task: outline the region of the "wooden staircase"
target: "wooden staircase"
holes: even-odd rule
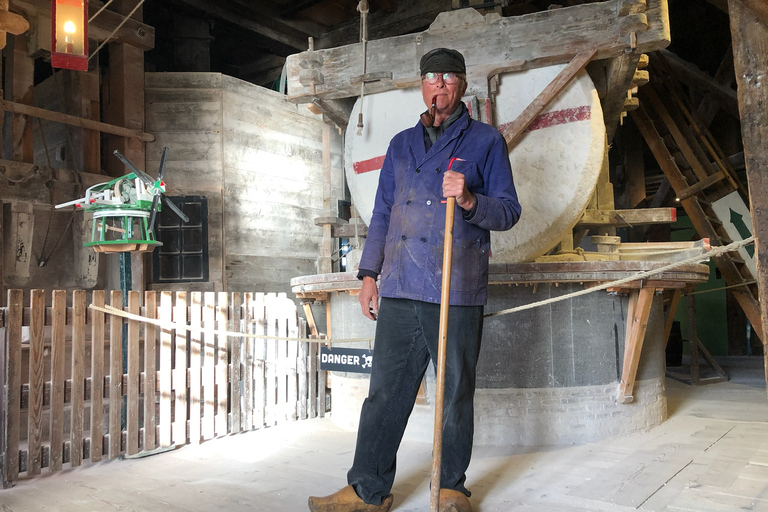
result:
[[[652,81],[637,92],[641,103],[630,115],[647,143],[698,234],[702,238],[709,238],[712,246],[726,245],[735,240],[747,238],[753,228],[741,222],[739,226],[734,226],[734,218],[724,218],[731,209],[722,210],[725,203],[740,204],[746,212],[747,192],[706,126],[660,53],[655,51],[650,59]],[[746,250],[742,249],[713,258],[723,277],[761,340],[765,343],[753,260]]]

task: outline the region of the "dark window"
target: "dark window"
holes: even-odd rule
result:
[[[184,222],[168,207],[164,206],[160,212],[155,230],[156,239],[164,244],[153,251],[153,281],[157,283],[182,282],[208,282],[208,249],[207,226],[207,198],[200,196],[172,197],[166,196],[189,217],[189,222]]]

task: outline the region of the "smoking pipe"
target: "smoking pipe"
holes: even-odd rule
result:
[[[425,127],[432,127],[434,123],[435,119],[436,99],[438,95],[434,95],[431,102],[431,107],[420,115],[420,119],[422,123]]]

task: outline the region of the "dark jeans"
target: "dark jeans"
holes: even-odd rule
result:
[[[439,321],[440,305],[405,299],[381,298],[377,325],[369,393],[363,404],[353,465],[348,474],[348,481],[365,502],[379,505],[390,492],[394,481],[396,468],[396,455],[423,377],[430,359],[435,363],[438,357]],[[441,488],[455,489],[470,495],[463,483],[466,479],[465,472],[470,462],[474,431],[473,404],[476,366],[479,352],[483,318],[483,306],[450,306],[449,313],[446,359],[444,409],[443,448],[441,474]]]

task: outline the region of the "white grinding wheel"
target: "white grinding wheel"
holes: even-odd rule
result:
[[[515,227],[505,232],[492,232],[492,263],[509,263],[529,261],[545,253],[557,244],[565,232],[573,227],[585,208],[595,187],[604,158],[605,130],[599,99],[590,78],[583,70],[533,123],[510,152],[510,160],[522,211],[521,219]],[[365,128],[361,136],[356,135],[357,113],[360,107],[357,101],[346,132],[345,151],[346,174],[353,201],[360,215],[366,223],[370,222],[380,169],[390,141],[395,134],[416,124],[419,114],[426,109],[418,88],[406,90],[395,90],[365,96],[363,110]],[[492,115],[496,125],[501,129],[516,118],[554,78],[564,66],[552,66],[501,75]]]

